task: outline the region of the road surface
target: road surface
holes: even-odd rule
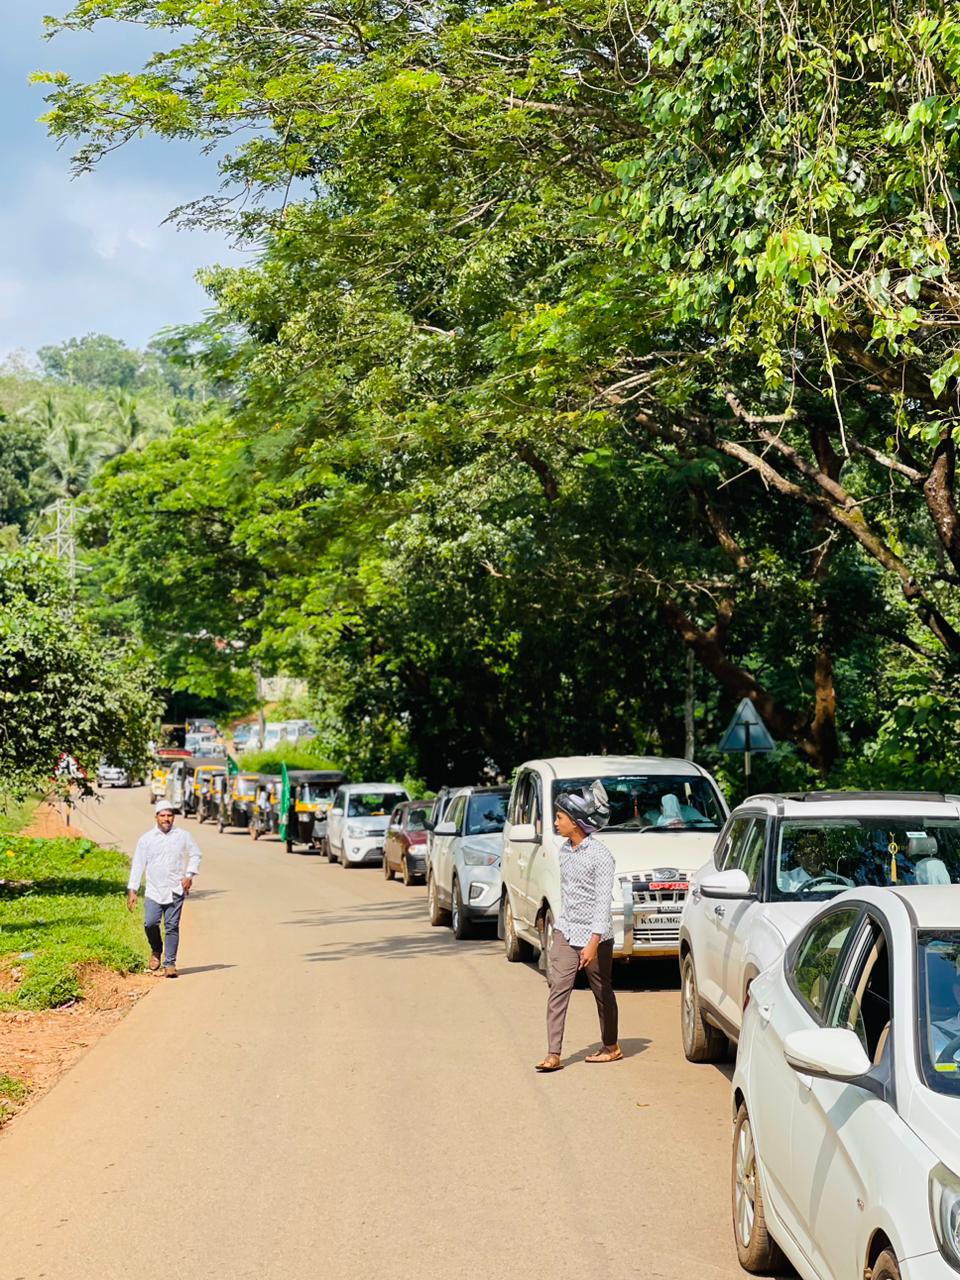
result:
[[[379,869],[345,869],[191,821],[204,853],[203,870],[184,912],[179,981],[165,981],[0,1139],[0,1280],[458,1280],[570,1280],[602,1275],[724,1280],[741,1277],[732,1240],[729,1207],[730,1113],[728,1071],[685,1064],[679,1047],[678,996],[672,966],[653,971],[653,989],[619,991],[624,1062],[594,1067],[582,1061],[598,1035],[591,993],[575,991],[568,1022],[565,1071],[541,1077],[531,1067],[544,1054],[545,981],[533,966],[508,964],[495,937],[457,944],[448,930],[429,927],[423,890],[385,882]],[[112,792],[91,813],[87,833],[128,850],[152,820],[145,789]]]

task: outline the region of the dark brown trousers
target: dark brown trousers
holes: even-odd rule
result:
[[[548,1053],[560,1056],[567,1010],[578,972],[581,948],[574,948],[559,931],[553,930],[549,959],[550,987],[547,1008]],[[611,1046],[618,1042],[618,1007],[612,985],[613,939],[600,942],[596,959],[584,970],[597,1004],[602,1043]]]

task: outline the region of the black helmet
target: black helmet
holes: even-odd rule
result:
[[[595,830],[605,827],[609,820],[610,814],[609,800],[602,782],[598,779],[589,787],[580,792],[560,793],[555,802],[555,809],[562,811],[583,827]]]

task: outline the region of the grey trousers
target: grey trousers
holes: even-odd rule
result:
[[[169,904],[160,904],[145,896],[144,903],[144,929],[153,955],[160,958],[162,946],[164,966],[169,967],[175,966],[178,951],[180,918],[185,895],[178,895]],[[164,935],[161,943],[160,923],[162,919],[164,927]]]
[[[553,930],[550,954],[550,988],[547,1006],[548,1053],[559,1055],[561,1051],[567,1010],[579,968],[580,948],[573,947],[559,931]],[[604,1045],[612,1046],[618,1042],[618,1007],[612,985],[613,943],[611,939],[600,943],[596,959],[585,970],[589,984],[596,1000],[600,1024],[601,1038]]]

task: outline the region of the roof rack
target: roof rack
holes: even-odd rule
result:
[[[782,799],[799,802],[842,802],[874,800],[904,801],[946,802],[951,798],[941,793],[922,791],[865,791],[849,790],[847,791],[822,791],[783,793]]]

